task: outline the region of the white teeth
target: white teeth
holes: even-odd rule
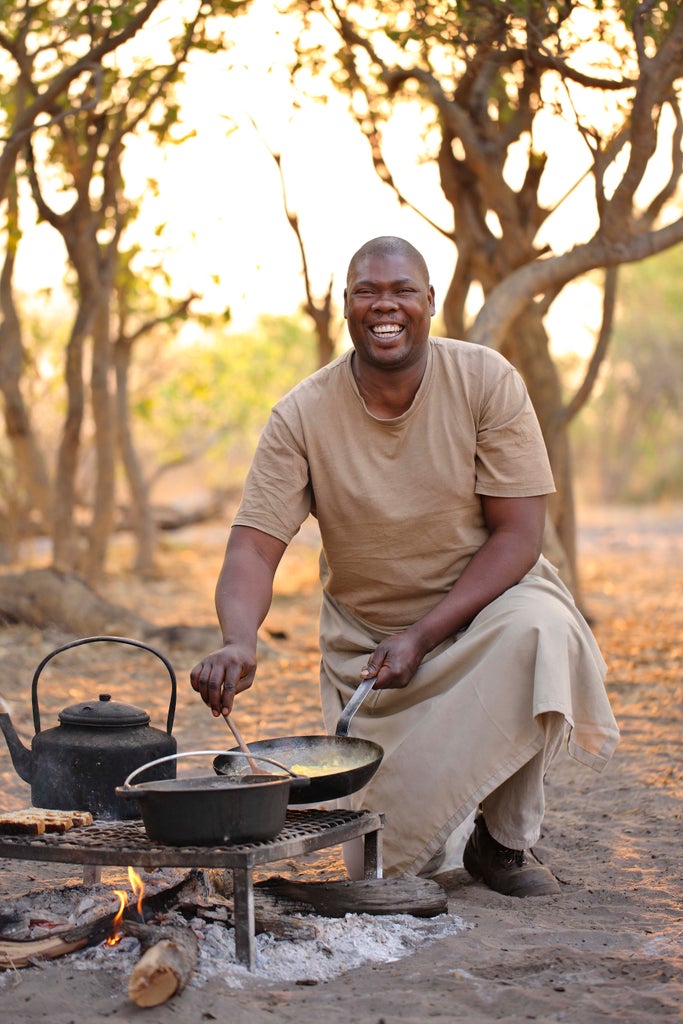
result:
[[[384,337],[391,337],[397,335],[402,329],[401,325],[391,324],[380,324],[373,327],[372,330],[376,335]]]

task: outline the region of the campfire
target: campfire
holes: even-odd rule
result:
[[[131,1000],[141,1006],[158,1005],[183,988],[193,973],[198,954],[198,940],[185,918],[194,914],[210,888],[205,872],[169,870],[153,871],[144,879],[132,866],[127,871],[130,890],[100,884],[90,887],[76,885],[27,894],[0,907],[0,967],[17,968],[31,965],[44,958],[53,958],[87,947],[115,948],[127,934],[138,940],[144,953],[131,972],[128,989]]]
[[[251,973],[236,961],[234,935],[234,905],[230,871],[162,869],[144,873],[129,867],[127,887],[119,871],[110,884],[76,885],[34,892],[0,906],[0,967],[30,966],[42,958],[70,954],[77,964],[109,968],[116,963],[117,974],[128,974],[128,996],[139,1007],[162,1004],[188,985],[231,970],[238,985]],[[418,879],[311,882],[277,876],[260,879],[254,886],[255,929],[260,942],[260,976],[272,977],[275,971],[285,978],[319,980],[366,961],[397,959],[428,938],[462,929],[462,922],[446,913],[445,893],[436,883]]]

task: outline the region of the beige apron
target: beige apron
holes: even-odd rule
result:
[[[373,691],[353,719],[350,734],[378,742],[386,752],[378,773],[362,791],[347,798],[352,809],[368,808],[385,813],[384,854],[386,873],[418,872],[440,848],[473,807],[537,754],[545,744],[540,718],[545,712],[560,712],[568,726],[568,751],[573,758],[599,771],[609,762],[619,735],[604,687],[605,665],[589,627],[576,608],[571,595],[543,557],[525,578],[486,607],[465,630],[437,647],[424,660],[407,688]],[[321,616],[321,699],[326,728],[333,733],[341,711],[354,690],[371,651],[388,632],[360,620],[324,594]]]

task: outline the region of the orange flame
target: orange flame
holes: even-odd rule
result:
[[[120,942],[124,935],[121,922],[128,903],[128,893],[122,890],[114,890],[114,894],[119,897],[119,908],[112,922],[112,932],[106,940],[106,946],[115,946]],[[143,880],[133,868],[128,866],[128,876],[134,898],[136,898],[136,908],[139,915],[142,920],[142,903],[145,889]]]
[[[120,927],[120,923],[127,905],[127,892],[120,890],[114,890],[114,894],[119,897],[119,908],[112,923],[112,932],[106,940],[106,946],[115,946],[120,942],[123,936],[123,932]]]
[[[128,876],[133,894],[137,899],[136,906],[137,911],[141,919],[143,918],[142,908],[142,904],[145,886],[143,881],[139,874],[130,866],[128,868]]]

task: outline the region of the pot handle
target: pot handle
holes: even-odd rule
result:
[[[170,676],[171,690],[166,727],[166,732],[170,735],[172,731],[175,715],[177,687],[175,672],[171,664],[166,657],[154,648],[143,642],[134,639],[123,637],[102,635],[82,638],[59,647],[44,657],[34,672],[32,683],[32,704],[34,727],[36,735],[41,731],[40,722],[40,715],[37,692],[37,685],[40,674],[48,662],[58,654],[75,647],[94,642],[117,642],[144,649],[153,654],[163,662]]]
[[[201,755],[224,755],[238,757],[251,757],[255,760],[263,761],[275,766],[284,771],[294,780],[304,779],[308,782],[308,777],[298,775],[282,763],[269,757],[252,753],[248,755],[241,751],[229,751],[223,750],[199,750],[173,754],[150,761],[131,772],[119,789],[130,788],[130,783],[132,779],[147,769],[162,763],[186,757]]]

